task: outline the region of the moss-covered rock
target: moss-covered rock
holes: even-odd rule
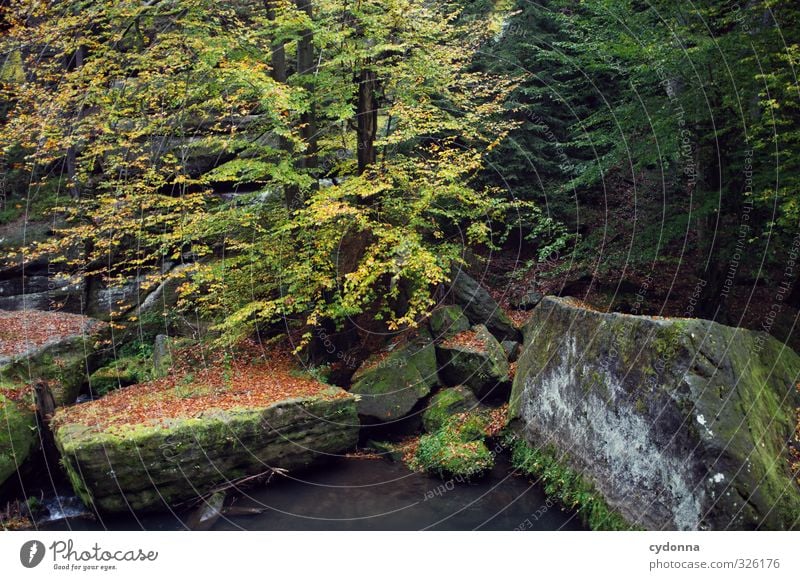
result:
[[[468,480],[477,478],[487,473],[494,466],[494,456],[485,443],[486,435],[489,423],[488,416],[483,413],[462,413],[447,418],[441,427],[433,433],[422,436],[412,461],[412,468],[423,470],[445,479],[452,478]]]
[[[349,392],[359,396],[358,405],[358,413],[368,419],[383,422],[400,419],[408,414],[420,400],[427,396],[438,382],[436,355],[433,343],[430,338],[422,336],[397,349],[387,356],[380,356],[367,360],[353,377],[354,383]]]
[[[4,386],[0,383],[0,485],[10,478],[27,458],[38,439],[36,417],[31,407],[32,402],[18,392],[14,392],[9,385]]]
[[[62,461],[73,487],[82,500],[104,512],[150,511],[162,509],[205,493],[222,483],[245,476],[264,472],[271,468],[295,469],[308,465],[318,459],[348,450],[356,444],[359,428],[355,398],[336,388],[329,388],[317,396],[284,400],[265,407],[205,411],[199,416],[181,419],[149,420],[137,425],[128,425],[98,429],[87,425],[60,421],[57,413],[55,420],[55,441],[62,454]]]
[[[154,377],[154,369],[152,361],[146,358],[134,356],[127,356],[115,360],[97,370],[88,378],[92,391],[98,395],[102,396],[115,389],[147,381]]]
[[[463,306],[464,312],[472,324],[483,324],[496,336],[501,340],[513,340],[518,342],[521,338],[521,334],[510,319],[485,288],[481,286],[479,282],[462,270],[458,270],[453,273],[451,288],[454,299]]]
[[[75,401],[88,376],[87,371],[96,366],[102,355],[99,348],[105,326],[97,321],[75,315],[68,315],[73,319],[82,319],[83,328],[70,335],[60,336],[32,345],[23,352],[8,356],[0,357],[0,380],[9,384],[28,385],[38,382],[47,383],[58,407]],[[45,318],[41,324],[57,324],[58,313],[45,313],[37,312],[36,316]],[[45,333],[49,329],[36,329]],[[18,316],[25,317],[26,313],[22,312]],[[57,320],[50,321],[51,317]]]
[[[460,306],[454,305],[439,307],[430,314],[429,325],[432,333],[435,340],[443,340],[451,337],[470,328],[470,323]]]
[[[439,373],[445,385],[466,385],[481,399],[490,394],[499,386],[509,383],[509,364],[503,347],[484,325],[478,325],[473,328],[474,336],[466,341],[453,340],[437,345],[437,356],[439,364]]]
[[[429,403],[428,407],[423,414],[423,426],[427,432],[432,433],[438,430],[442,427],[449,417],[461,413],[477,409],[480,405],[478,400],[469,388],[462,386],[458,386],[450,388],[444,389],[433,396]]]
[[[602,494],[607,504],[634,525],[650,529],[795,529],[800,521],[800,491],[790,472],[788,443],[794,435],[800,356],[768,335],[702,320],[670,319],[603,313],[585,309],[568,299],[545,298],[524,328],[525,346],[517,367],[509,413],[524,439],[534,448],[551,448],[563,454],[564,460]]]

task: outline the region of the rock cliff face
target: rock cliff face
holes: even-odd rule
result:
[[[197,417],[156,421],[150,420],[138,424],[100,430],[75,422],[60,423],[55,429],[55,439],[73,487],[84,502],[104,512],[152,511],[161,509],[206,493],[216,486],[244,476],[265,472],[270,468],[294,469],[308,465],[314,460],[348,450],[356,444],[359,428],[355,399],[339,389],[332,388],[318,396],[283,400],[262,408],[223,410],[210,409]]]
[[[702,320],[668,319],[604,313],[588,310],[569,299],[545,298],[524,328],[524,350],[519,359],[510,405],[510,418],[530,445],[554,453],[593,482],[611,507],[616,508],[631,523],[650,529],[785,529],[800,526],[800,491],[789,467],[789,447],[794,435],[800,373],[800,356],[770,336]]]

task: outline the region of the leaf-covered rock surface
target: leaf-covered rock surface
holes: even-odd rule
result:
[[[477,325],[470,330],[462,332],[436,346],[439,365],[439,373],[445,383],[453,386],[464,385],[470,388],[479,399],[496,394],[510,382],[509,374],[510,369],[505,350],[495,337],[482,325]]]
[[[173,372],[166,378],[117,390],[102,399],[58,411],[52,424],[57,445],[62,454],[68,476],[80,497],[100,510],[110,512],[158,510],[182,501],[190,500],[224,482],[278,468],[291,469],[307,466],[315,460],[347,451],[356,444],[359,427],[354,398],[341,389],[320,383],[293,368],[291,354],[278,351],[264,351],[252,344],[228,355],[206,353],[206,367],[197,349],[179,354]]]
[[[51,391],[57,406],[74,403],[82,386],[88,379],[88,372],[103,355],[105,323],[80,315],[57,312],[28,311],[0,312],[0,380],[16,385],[20,388],[38,383],[44,384]]]
[[[74,337],[89,334],[98,326],[99,322],[81,315],[57,312],[50,312],[34,310],[12,311],[0,310],[0,365],[14,358],[32,354],[43,348]]]

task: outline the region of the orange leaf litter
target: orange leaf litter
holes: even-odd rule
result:
[[[88,330],[98,322],[82,315],[65,313],[30,310],[16,311],[6,311],[0,310],[0,356],[16,356],[43,345],[49,342],[79,335]]]
[[[126,425],[158,423],[163,420],[196,417],[209,410],[228,410],[236,408],[262,408],[281,400],[319,395],[330,386],[300,375],[296,371],[295,358],[286,350],[266,350],[252,342],[246,342],[238,347],[227,361],[221,352],[202,352],[200,347],[185,348],[173,354],[176,362],[167,377],[116,390],[101,399],[60,410],[54,418],[54,424],[79,423],[99,431]],[[339,392],[329,397],[337,398],[346,396],[345,392]]]
[[[486,346],[485,342],[477,337],[477,333],[471,330],[467,330],[459,333],[443,342],[443,346],[449,348],[459,347],[464,348],[469,348],[477,350],[485,350]]]

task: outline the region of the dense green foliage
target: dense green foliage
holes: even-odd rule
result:
[[[652,276],[668,287],[672,275],[706,280],[699,313],[709,316],[726,309],[725,274],[732,269],[740,282],[779,282],[790,241],[798,234],[797,155],[800,121],[796,67],[800,35],[800,10],[790,3],[768,0],[744,3],[721,1],[693,5],[671,2],[549,0],[545,2],[520,2],[500,39],[485,49],[484,67],[522,78],[506,105],[522,123],[496,151],[492,167],[520,198],[535,200],[579,236],[571,265],[574,278],[588,272],[601,281],[638,280]]]
[[[512,127],[499,113],[510,83],[470,68],[474,50],[485,40],[480,21],[455,22],[456,6],[415,1],[314,3],[313,16],[298,2],[216,4],[203,0],[35,4],[11,3],[11,32],[3,39],[5,53],[19,56],[31,74],[6,85],[6,100],[14,104],[1,138],[6,151],[22,146],[28,174],[46,179],[58,168],[64,190],[59,208],[70,220],[57,238],[33,249],[32,256],[50,252],[71,269],[107,280],[139,276],[151,287],[161,278],[160,263],[196,259],[194,282],[185,287],[187,302],[223,323],[219,328],[235,336],[249,332],[257,321],[274,322],[289,316],[312,325],[327,320],[338,322],[368,310],[390,328],[411,325],[433,305],[432,289],[448,279],[451,264],[460,260],[464,244],[496,248],[512,228],[540,229],[547,221],[535,206],[508,199],[493,188],[475,183],[485,156]],[[307,37],[313,37],[314,71],[273,62],[278,52],[298,51]],[[229,201],[215,192],[244,184],[258,191]],[[336,178],[334,186],[319,187],[318,178]],[[216,158],[210,167],[198,167],[201,156]]]

